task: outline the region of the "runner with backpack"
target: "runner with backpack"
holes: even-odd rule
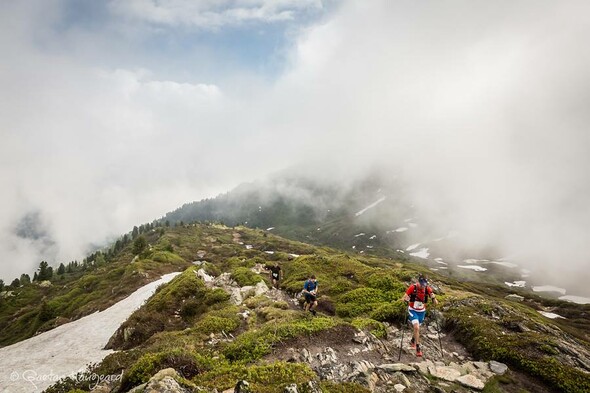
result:
[[[271,271],[270,272],[270,276],[273,287],[278,288],[279,288],[279,280],[282,279],[282,272],[281,267],[277,264],[276,264],[266,268]]]
[[[424,275],[420,274],[416,283],[409,286],[402,299],[403,301],[408,302],[408,320],[413,324],[413,336],[410,342],[411,347],[416,349],[416,356],[423,356],[420,345],[420,325],[423,323],[426,311],[426,304],[429,297],[433,300],[434,304],[438,306],[438,301],[431,287],[428,286],[428,281]]]
[[[303,291],[305,297],[304,310],[309,311],[315,316],[317,311],[314,309],[318,306],[317,297],[318,283],[316,279],[315,275],[311,275],[309,279],[305,281]]]

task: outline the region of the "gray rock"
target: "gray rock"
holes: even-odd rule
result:
[[[286,386],[283,392],[286,393],[298,393],[297,385],[295,384],[291,384],[287,386]]]
[[[261,281],[257,283],[254,289],[255,293],[256,297],[257,296],[267,293],[269,290],[269,289],[267,285],[264,281]]]
[[[128,393],[139,393],[144,392],[145,388],[147,385],[147,383],[145,383],[140,385],[139,385],[128,391]]]
[[[180,377],[177,372],[171,368],[161,370],[150,379],[147,384],[144,390],[145,393],[187,393],[187,390],[181,387],[175,379]]]
[[[407,387],[401,384],[396,384],[395,383],[394,388],[396,392],[400,392],[400,393],[404,391],[406,388]]]
[[[521,302],[524,300],[524,297],[516,294],[510,294],[505,297],[505,298],[509,300]]]
[[[461,372],[455,368],[449,367],[444,366],[444,367],[432,365],[428,367],[428,370],[431,375],[437,378],[442,379],[446,381],[452,382],[456,381],[457,378],[461,376]]]
[[[496,374],[502,375],[508,370],[508,366],[502,363],[493,360],[489,362],[489,366],[492,372]]]
[[[234,393],[251,393],[252,391],[250,385],[247,381],[243,380],[241,380],[237,382],[234,389]]]
[[[471,374],[467,374],[456,378],[456,381],[465,386],[472,389],[481,390],[483,389],[485,385],[482,381]]]
[[[375,367],[378,369],[383,370],[392,373],[400,371],[409,372],[416,372],[416,371],[415,367],[402,363],[395,363],[391,364],[382,364]]]

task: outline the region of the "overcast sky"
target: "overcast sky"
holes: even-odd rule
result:
[[[43,259],[61,262],[82,258],[89,248],[191,201],[212,196],[285,167],[302,162],[317,162],[319,173],[324,167],[361,168],[376,161],[407,178],[417,206],[433,221],[463,229],[478,245],[492,239],[508,252],[547,266],[568,265],[580,270],[588,266],[584,245],[590,244],[590,135],[588,128],[590,117],[590,4],[586,1],[423,1],[221,0],[115,0],[99,2],[76,0],[41,0],[0,2],[0,181],[0,276],[6,281],[31,270]],[[37,242],[22,238],[23,222],[37,222]]]

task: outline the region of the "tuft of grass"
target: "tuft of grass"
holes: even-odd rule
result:
[[[283,323],[275,324],[273,323],[264,325],[259,329],[251,330],[244,333],[237,337],[235,341],[226,346],[223,350],[224,356],[231,361],[237,361],[250,362],[258,359],[270,352],[274,344],[286,339],[303,335],[310,335],[336,326],[337,322],[331,318],[319,317],[321,318],[305,319]]]
[[[351,323],[353,326],[359,330],[367,330],[375,336],[379,338],[385,338],[387,335],[387,331],[385,325],[382,323],[373,319],[367,318],[354,318]]]
[[[231,273],[231,277],[241,286],[255,286],[258,282],[263,281],[261,276],[253,272],[247,267],[238,267],[233,269]]]

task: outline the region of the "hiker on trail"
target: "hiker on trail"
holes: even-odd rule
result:
[[[315,308],[316,308],[318,304],[317,299],[318,283],[316,279],[315,275],[311,275],[309,279],[305,281],[304,286],[303,292],[305,297],[304,310],[309,311],[315,316],[316,312]]]
[[[277,264],[276,264],[269,267],[268,266],[268,270],[270,270],[270,276],[272,284],[275,288],[279,288],[279,280],[282,279],[282,272],[281,267]]]
[[[410,343],[411,347],[416,349],[416,356],[422,356],[422,353],[420,345],[420,324],[424,321],[424,317],[426,312],[426,305],[429,296],[437,306],[438,302],[431,287],[428,286],[428,281],[424,275],[420,274],[419,278],[415,284],[410,285],[403,297],[402,301],[409,302],[408,307],[408,320],[413,324],[413,336]]]

